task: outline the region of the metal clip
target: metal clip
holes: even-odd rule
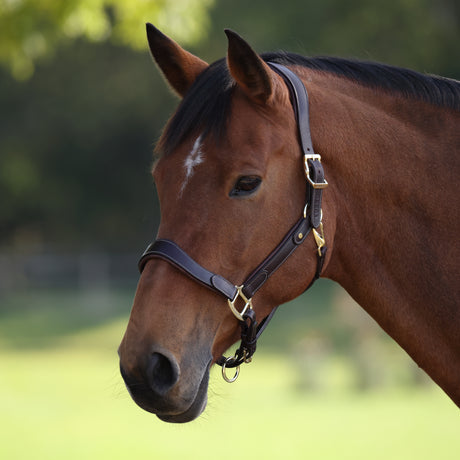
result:
[[[314,238],[317,245],[318,253],[321,258],[322,255],[321,250],[325,245],[326,243],[324,234],[323,223],[321,222],[319,226],[319,232],[314,228],[312,229],[313,231]]]
[[[244,315],[248,309],[252,309],[252,299],[245,296],[243,292],[244,285],[236,286],[237,292],[232,300],[227,299],[229,306],[232,312],[239,321],[244,321]],[[236,309],[235,304],[239,296],[245,304],[241,312]]]
[[[310,169],[308,164],[308,160],[317,161],[321,162],[321,156],[318,154],[305,154],[304,157],[304,169],[305,175],[307,180],[314,189],[323,189],[327,187],[328,183],[324,178],[324,182],[320,183],[315,182],[311,179],[310,174]]]

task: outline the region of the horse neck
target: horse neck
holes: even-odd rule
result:
[[[355,299],[459,404],[460,400],[460,322],[457,260],[460,256],[457,235],[460,224],[458,191],[456,181],[460,173],[456,151],[460,144],[458,129],[459,113],[364,88],[357,85],[340,81],[335,90],[329,81],[326,90],[312,91],[311,112],[314,141],[323,157],[330,188],[325,195],[325,215],[326,233],[328,214],[335,217],[329,226],[334,228],[330,260],[324,276],[338,281]]]

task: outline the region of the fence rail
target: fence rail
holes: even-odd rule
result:
[[[132,285],[138,278],[137,265],[138,253],[96,253],[62,254],[48,253],[46,254],[20,255],[0,254],[0,292],[6,292],[20,289],[43,288],[54,288],[65,287],[82,289],[107,288],[114,286]]]

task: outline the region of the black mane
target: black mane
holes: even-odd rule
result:
[[[263,55],[264,60],[272,61],[287,65],[300,65],[312,69],[332,73],[370,87],[400,94],[408,98],[419,99],[436,106],[460,110],[460,82],[437,76],[424,74],[411,70],[379,63],[332,57],[320,57],[310,58],[290,53],[268,53]]]
[[[311,58],[291,53],[263,53],[262,58],[266,61],[275,62],[284,65],[299,65],[315,70],[332,73],[370,87],[401,95],[407,98],[418,99],[436,106],[460,110],[460,82],[441,77],[423,74],[410,70],[377,63],[331,57],[319,57]],[[172,152],[189,136],[202,130],[204,138],[209,134],[218,139],[225,135],[227,121],[230,117],[231,99],[234,83],[229,73],[225,59],[221,59],[213,64],[201,74],[183,99],[176,112],[169,122],[157,147],[158,151],[166,155]]]

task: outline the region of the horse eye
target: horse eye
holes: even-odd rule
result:
[[[237,196],[242,196],[249,195],[257,190],[263,180],[258,176],[243,176],[238,179],[230,193],[230,197]]]

